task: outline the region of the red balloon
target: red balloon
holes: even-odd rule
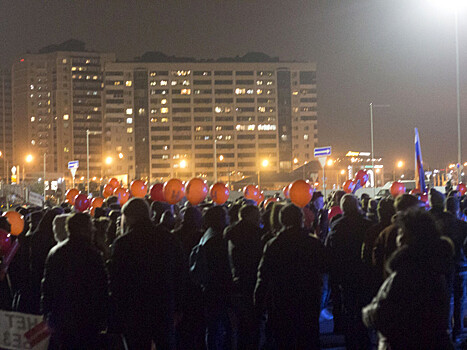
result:
[[[65,197],[66,195],[66,200],[73,205],[74,204],[74,200],[75,198],[79,193],[78,189],[74,188],[67,190]]]
[[[95,208],[99,207],[103,207],[102,206],[104,202],[104,199],[100,197],[95,197],[97,198],[93,198],[91,202],[91,206]]]
[[[328,218],[329,220],[333,218],[335,216],[339,214],[342,214],[342,210],[341,210],[340,206],[333,206],[333,207],[329,209],[328,214]]]
[[[7,232],[4,230],[0,229],[0,257],[5,256],[3,255],[7,254],[11,247],[11,235]]]
[[[188,182],[186,186],[186,197],[189,202],[193,205],[197,205],[203,201],[206,197],[208,193],[208,187],[205,182],[205,181],[199,178],[194,178],[189,181]]]
[[[90,199],[84,194],[78,194],[75,198],[74,202],[74,206],[77,211],[82,212],[83,212],[89,208],[90,204]]]
[[[253,185],[249,185],[245,186],[243,191],[245,199],[249,199],[255,201],[256,203],[259,197],[259,191],[257,187]]]
[[[459,183],[457,186],[457,190],[460,194],[461,196],[465,195],[465,194],[467,190],[467,186],[463,183]]]
[[[156,183],[151,186],[150,192],[150,196],[153,201],[165,202],[165,196],[164,198],[163,188],[164,184],[160,183]]]
[[[355,188],[356,184],[354,180],[348,180],[344,183],[343,188],[343,190],[347,193],[352,193]]]
[[[104,198],[107,198],[113,194],[114,190],[114,189],[110,184],[106,184],[104,187],[103,192],[102,194]]]
[[[285,198],[289,198],[289,190],[290,184],[286,186],[283,189],[283,193]]]
[[[164,197],[169,204],[175,204],[181,200],[184,197],[185,193],[185,188],[183,182],[179,179],[171,179],[166,182],[165,183],[163,189]]]
[[[359,179],[360,181],[360,185],[363,187],[367,182],[369,178],[369,176],[367,173],[367,171],[362,169],[358,171],[355,177],[355,181],[354,181],[356,184]]]
[[[147,193],[147,183],[141,180],[135,180],[131,182],[130,188],[130,192],[133,197],[135,197],[144,198],[144,197]]]
[[[8,222],[10,223],[11,227],[10,233],[15,236],[17,236],[22,233],[22,232],[24,228],[24,218],[22,215],[15,211],[11,210],[11,211],[4,212],[2,216],[6,217]]]
[[[118,179],[114,178],[111,178],[108,182],[108,183],[114,190],[119,187],[120,187],[120,183]]]
[[[291,184],[289,191],[291,202],[300,207],[305,207],[311,200],[313,193],[313,189],[311,185],[307,181],[303,180],[296,180]]]
[[[391,195],[395,198],[400,195],[405,193],[406,191],[405,185],[402,182],[396,181],[391,185],[390,190]]]
[[[130,196],[130,195],[129,191],[121,187],[118,187],[118,188],[114,190],[114,195],[117,196],[118,200],[118,203],[122,206],[129,200]]]
[[[230,194],[230,192],[228,188],[224,183],[220,182],[217,183],[211,186],[210,192],[210,196],[212,200],[216,203],[220,205],[224,204],[228,199]]]

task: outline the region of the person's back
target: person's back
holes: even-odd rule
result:
[[[431,219],[426,213],[414,211],[408,211],[399,218],[401,230],[399,242],[403,245],[391,258],[388,264],[390,270],[390,274],[371,303],[363,309],[362,313],[365,324],[381,332],[379,349],[425,349],[429,350],[442,349],[452,349],[448,335],[449,298],[447,289],[446,276],[451,268],[452,260],[452,248],[449,242],[440,238],[434,224]]]
[[[278,235],[267,243],[258,270],[258,278],[255,290],[255,303],[258,310],[267,309],[274,337],[279,348],[302,349],[319,349],[319,322],[321,287],[321,274],[324,270],[327,260],[322,246],[318,239],[308,235],[301,227],[302,214],[300,209],[291,204],[281,209],[281,220],[285,227]],[[297,221],[292,225],[287,224],[289,220]],[[267,298],[271,298],[268,303]]]
[[[107,274],[102,256],[98,250],[91,245],[91,234],[92,226],[90,218],[87,214],[77,213],[68,218],[67,223],[69,238],[51,249],[46,262],[42,284],[42,311],[53,331],[53,336],[51,340],[52,344],[61,344],[67,348],[77,349],[81,346],[92,348],[98,344],[98,333],[106,328],[106,323],[108,312],[108,281]]]
[[[162,239],[156,234],[154,226],[149,217],[149,206],[141,199],[135,198],[127,202],[122,209],[122,223],[125,234],[117,238],[113,244],[111,258],[109,266],[110,280],[110,287],[115,308],[112,320],[112,331],[124,333],[130,349],[150,349],[152,339],[160,349],[172,349],[174,345],[173,332],[174,294],[171,247],[166,240]]]

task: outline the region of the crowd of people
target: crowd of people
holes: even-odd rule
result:
[[[20,247],[9,267],[8,275],[0,283],[0,309],[43,315],[51,331],[50,349],[180,349],[320,349],[320,315],[328,310],[332,313],[335,333],[344,335],[347,349],[451,349],[462,340],[467,268],[466,248],[467,228],[463,213],[467,202],[456,190],[445,195],[431,188],[428,206],[413,195],[404,194],[394,198],[371,199],[367,194],[359,198],[338,190],[325,199],[317,190],[308,205],[301,209],[287,200],[264,201],[258,204],[243,198],[222,206],[206,201],[197,206],[186,203],[173,205],[144,198],[132,198],[120,208],[116,197],[108,197],[103,206],[95,209],[94,216],[76,211],[68,204],[49,208],[17,207],[26,220],[24,231],[16,237]],[[10,231],[8,219],[0,217],[0,229]]]

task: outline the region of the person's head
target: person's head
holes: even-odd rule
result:
[[[187,207],[184,213],[183,220],[183,225],[191,228],[197,230],[201,229],[202,227],[203,220],[201,211],[196,207]]]
[[[339,206],[341,202],[342,197],[346,194],[346,192],[342,190],[339,190],[335,192],[332,198],[332,206]]]
[[[169,210],[168,210],[163,213],[161,218],[160,220],[160,224],[169,230],[170,230],[174,229],[175,225],[175,218],[171,211]]]
[[[344,215],[352,215],[360,213],[360,209],[357,197],[355,195],[348,193],[343,196],[340,202],[340,206],[342,211]]]
[[[104,203],[109,209],[112,204],[118,204],[118,197],[112,195],[105,199]]]
[[[409,194],[403,194],[398,196],[395,200],[394,205],[396,212],[403,212],[409,209],[410,208],[417,207],[419,206],[419,202],[417,198],[417,197],[414,196]]]
[[[122,209],[122,215],[120,224],[124,231],[128,227],[135,225],[140,222],[145,222],[150,221],[150,209],[147,203],[144,199],[140,198],[132,198],[126,202]]]
[[[431,188],[429,192],[429,203],[431,207],[431,208],[438,209],[443,209],[444,207],[445,195],[440,192],[436,190],[433,188]]]
[[[154,201],[151,205],[151,209],[153,220],[156,224],[160,223],[163,213],[170,209],[170,205],[167,203],[158,201]]]
[[[300,208],[293,204],[288,204],[283,207],[280,211],[279,216],[279,220],[282,226],[286,228],[299,229],[303,228],[303,212]]]
[[[215,231],[222,232],[227,225],[228,221],[227,220],[227,214],[226,209],[222,206],[214,206],[206,210],[204,217],[204,223],[206,228],[211,228]]]
[[[230,223],[233,223],[238,221],[239,219],[239,212],[242,205],[241,203],[234,203],[229,209],[228,213],[230,221]]]
[[[83,213],[73,213],[67,217],[66,222],[66,227],[68,234],[70,238],[79,236],[87,239],[91,240],[93,236],[93,226],[91,218],[89,214]]]
[[[312,197],[311,202],[316,210],[320,210],[323,209],[324,205],[324,199],[323,194],[319,191],[315,191],[317,192],[314,192]]]
[[[368,203],[368,213],[375,214],[377,214],[378,201],[375,199],[370,199]]]
[[[283,203],[275,202],[271,210],[270,217],[270,222],[271,230],[275,232],[277,232],[281,230],[282,226],[279,219],[279,214],[281,210],[285,205]]]
[[[455,190],[451,190],[450,192],[449,190],[448,197],[456,197],[460,198],[461,197],[461,193],[459,191]]]
[[[67,239],[68,237],[68,233],[66,227],[66,222],[67,218],[71,215],[67,214],[60,214],[55,217],[53,221],[53,229],[55,241],[58,243],[63,241]]]
[[[241,220],[256,226],[259,226],[260,222],[260,213],[258,207],[253,205],[245,205],[241,207],[239,212],[239,216]]]
[[[460,204],[459,197],[453,196],[449,196],[446,198],[445,205],[445,210],[450,213],[458,217],[460,212]]]
[[[368,207],[370,199],[370,197],[367,193],[363,193],[361,196],[361,206],[364,211],[368,211]]]
[[[435,222],[434,221],[429,213],[422,209],[412,207],[399,215],[397,221],[398,226],[399,228],[397,240],[399,246],[408,245],[424,245],[439,237]]]
[[[377,209],[378,218],[380,222],[389,222],[394,215],[396,211],[395,210],[394,201],[392,198],[388,197],[380,200],[378,204]]]

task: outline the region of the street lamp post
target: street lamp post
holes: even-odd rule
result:
[[[89,151],[89,136],[92,135],[98,135],[103,133],[100,131],[90,131],[88,128],[86,131],[86,141],[87,159],[87,185],[88,195],[90,192],[90,180],[89,161],[89,156],[90,158]]]

